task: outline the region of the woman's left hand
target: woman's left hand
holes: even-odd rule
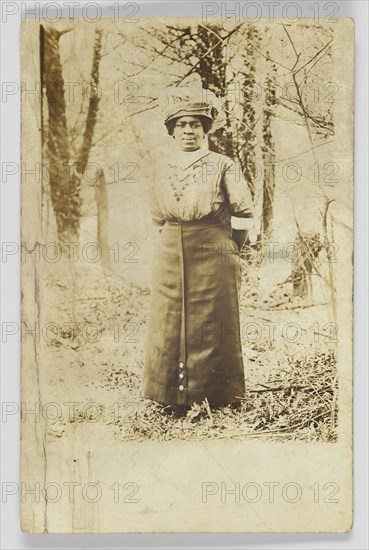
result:
[[[247,230],[240,230],[232,229],[232,238],[236,243],[238,247],[239,251],[241,251],[245,243],[247,236]]]

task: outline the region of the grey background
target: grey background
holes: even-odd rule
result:
[[[367,345],[368,323],[368,312],[366,300],[368,293],[368,218],[367,214],[368,194],[368,165],[367,161],[368,141],[368,4],[366,0],[321,2],[322,14],[329,13],[332,8],[329,4],[337,4],[339,17],[353,17],[356,25],[355,128],[355,369],[354,400],[355,436],[355,494],[354,527],[351,532],[343,535],[252,535],[246,534],[124,535],[25,535],[19,529],[19,496],[10,497],[1,507],[1,547],[5,549],[44,548],[258,548],[317,548],[322,549],[357,548],[363,549],[368,547],[367,521],[368,515],[368,475],[367,471],[368,455],[368,401],[367,397],[368,379],[368,352]],[[5,22],[2,16],[1,30],[2,62],[1,76],[2,82],[20,82],[19,30],[22,8],[34,8],[35,2],[9,2],[19,7],[19,11]],[[20,96],[16,94],[1,104],[2,116],[1,135],[2,141],[1,162],[20,162]],[[20,178],[18,173],[1,186],[1,242],[19,242]],[[20,324],[20,255],[14,255],[1,265],[2,275],[2,322],[14,322]],[[20,383],[20,339],[18,334],[1,346],[2,369],[1,373],[2,401],[19,403]],[[19,414],[2,423],[1,480],[19,483],[19,447],[20,429]],[[173,1],[169,2],[136,2],[139,6],[138,16],[169,16],[173,15],[202,16],[202,2]],[[313,12],[309,8],[315,3],[309,0],[301,0],[293,3],[301,5],[302,16],[311,17]],[[112,11],[108,9],[114,2],[102,1],[103,16],[112,17]],[[275,8],[275,15],[281,17],[283,6],[291,2],[280,1]],[[258,1],[264,18],[268,15],[267,2]],[[80,17],[82,6],[88,2],[80,2],[80,7],[75,6],[75,15]],[[227,2],[230,10],[235,2]],[[63,6],[67,2],[52,2]],[[40,7],[49,2],[39,2]]]

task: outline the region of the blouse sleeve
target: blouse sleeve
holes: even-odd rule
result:
[[[165,223],[165,219],[161,211],[157,198],[155,187],[154,185],[151,185],[150,192],[150,202],[151,216],[153,225],[158,226],[163,226]]]
[[[236,164],[232,159],[227,159],[223,179],[224,189],[228,200],[231,216],[237,218],[254,218],[254,207],[252,197],[246,181],[243,175],[239,164]]]
[[[250,191],[241,169],[240,164],[236,164],[233,160],[227,158],[223,179],[224,188],[228,201],[231,217],[231,224],[233,229],[250,229],[250,224],[253,225],[253,220],[249,219],[254,217],[254,207]]]

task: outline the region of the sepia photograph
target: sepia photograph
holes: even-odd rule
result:
[[[22,480],[40,480],[40,499],[22,501],[22,529],[33,532],[120,532],[122,527],[97,498],[103,471],[108,476],[103,491],[116,498],[113,474],[124,467],[122,490],[127,502],[141,506],[142,485],[130,476],[130,469],[151,456],[150,468],[168,452],[179,465],[195,468],[197,450],[211,448],[236,457],[251,445],[253,468],[269,454],[288,472],[290,464],[281,457],[301,453],[307,458],[296,460],[305,474],[317,453],[338,456],[333,466],[324,459],[321,471],[333,473],[322,485],[332,503],[339,488],[347,495],[341,513],[326,520],[326,530],[318,520],[278,520],[281,531],[339,530],[350,525],[352,359],[353,150],[354,24],[348,17],[329,21],[276,19],[252,21],[228,17],[137,17],[133,3],[122,18],[91,20],[26,21],[22,25],[22,418]],[[55,486],[61,479],[87,488],[77,505],[60,492]],[[133,517],[124,522],[123,531],[167,530],[153,520],[141,527]],[[200,514],[179,530],[210,530]],[[270,527],[257,520],[245,530],[279,530],[271,519]],[[236,513],[228,526],[219,523],[220,530],[243,530]],[[335,484],[334,471],[344,471],[345,486]],[[205,497],[215,494],[214,486],[205,485]],[[179,526],[168,519],[168,531]]]

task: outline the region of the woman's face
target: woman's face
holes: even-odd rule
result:
[[[201,121],[197,116],[185,116],[177,119],[173,131],[173,135],[179,147],[184,151],[194,151],[200,148],[203,143],[205,135]]]

